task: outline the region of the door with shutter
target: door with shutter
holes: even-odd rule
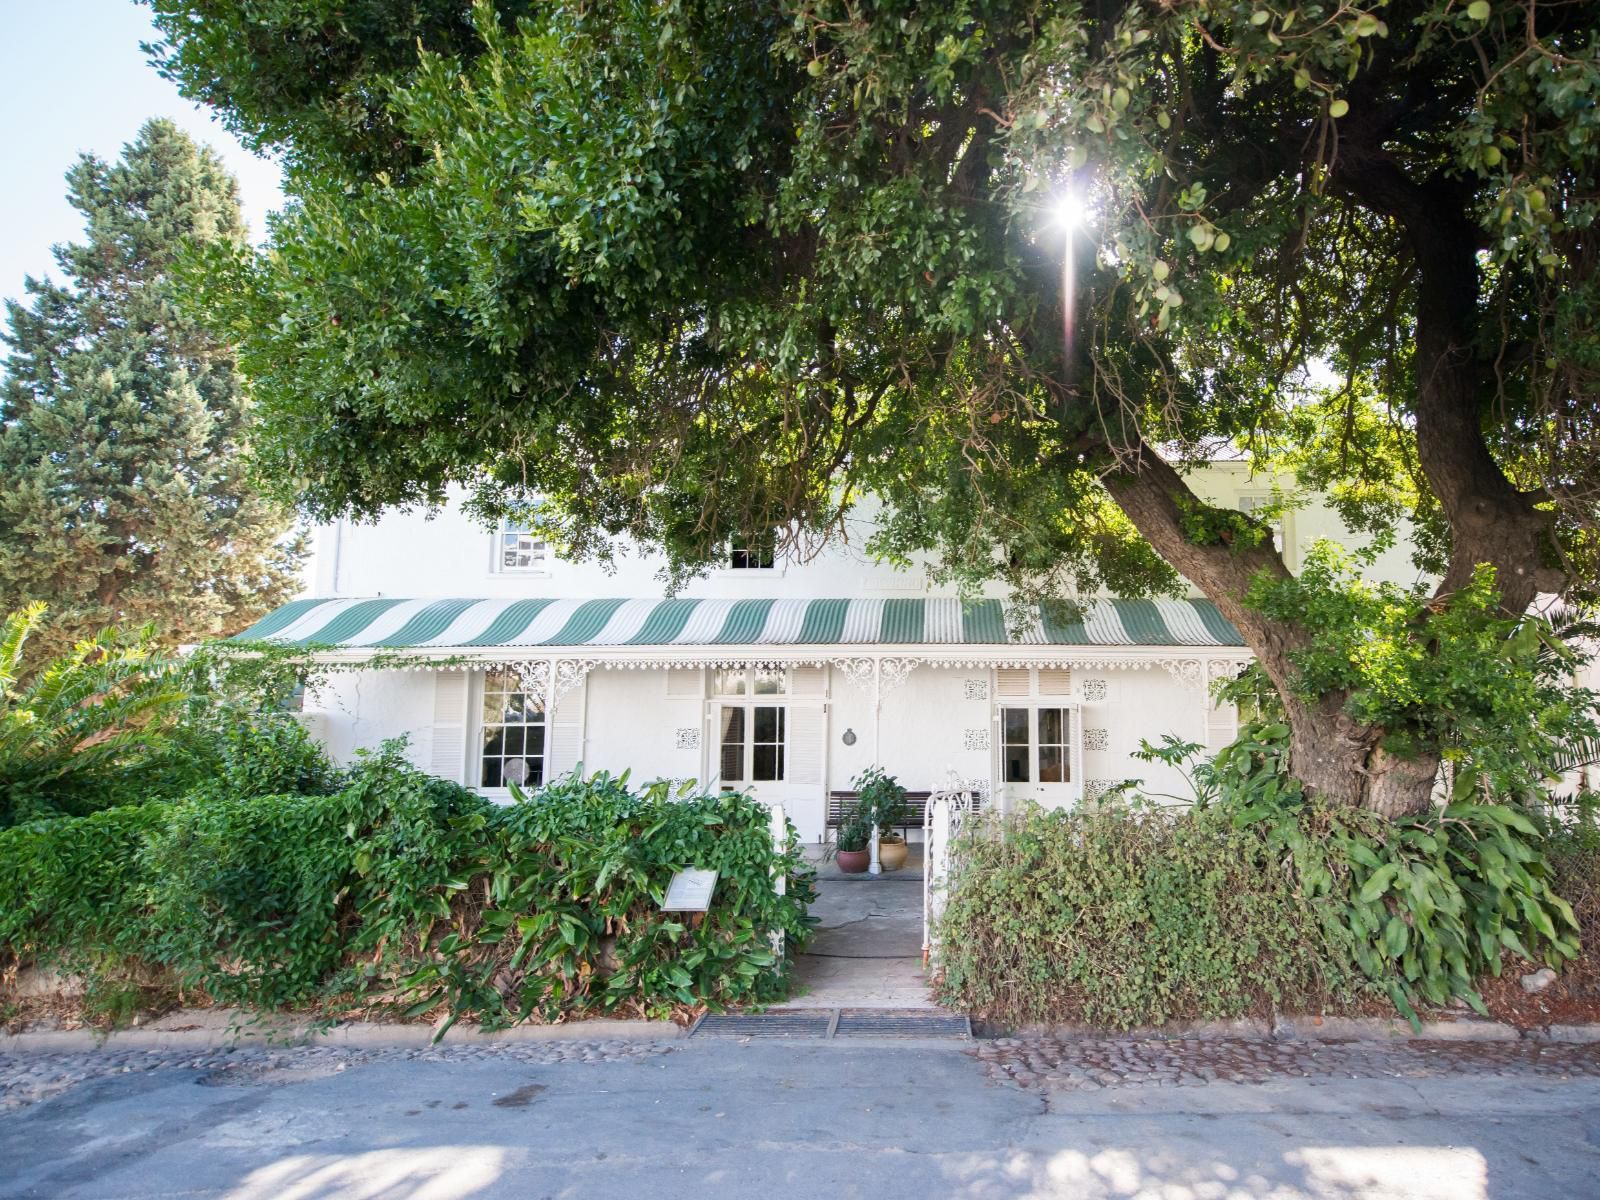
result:
[[[997,778],[1008,801],[1026,800],[1050,809],[1074,805],[1082,793],[1081,712],[1079,701],[1071,695],[1072,675],[1067,667],[997,669],[995,695]]]
[[[781,803],[803,839],[816,840],[823,836],[827,707],[827,675],[821,667],[796,667],[785,670],[737,669],[718,671],[711,685],[714,698],[708,701],[710,736],[707,757],[708,777],[713,784],[748,791],[766,803]]]

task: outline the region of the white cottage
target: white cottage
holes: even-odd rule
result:
[[[1141,741],[1169,732],[1218,748],[1234,736],[1236,715],[1211,703],[1207,685],[1250,660],[1236,632],[1208,601],[1095,599],[1080,621],[1055,621],[1048,612],[1009,612],[998,596],[968,604],[930,585],[924,572],[891,570],[846,545],[806,564],[786,563],[759,548],[730,548],[726,565],[672,598],[662,597],[656,560],[626,555],[616,569],[561,561],[523,529],[484,530],[452,506],[440,514],[394,513],[371,525],[337,524],[318,530],[310,595],[273,612],[239,637],[318,648],[319,659],[348,666],[307,698],[307,718],[338,760],[404,733],[418,767],[501,798],[512,781],[532,787],[575,766],[741,787],[783,805],[806,839],[823,838],[828,798],[870,765],[880,765],[914,792],[975,780],[1001,805],[1024,799],[1067,806],[1126,777],[1144,778],[1154,791],[1182,792],[1182,781],[1130,757]],[[1311,503],[1286,516],[1280,534],[1292,567],[1315,537],[1348,537],[1327,507]],[[1250,509],[1271,494],[1238,463],[1208,467],[1199,483],[1213,501]],[[1401,554],[1379,564],[1393,578],[1414,575]]]

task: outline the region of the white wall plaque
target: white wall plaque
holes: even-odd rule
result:
[[[691,868],[675,873],[661,907],[663,911],[704,912],[708,910],[719,872],[715,870]]]

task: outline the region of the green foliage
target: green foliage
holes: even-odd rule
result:
[[[859,852],[868,848],[874,825],[858,804],[844,811],[834,833],[831,848],[833,852]]]
[[[44,621],[44,605],[36,604],[9,615],[0,629],[0,828],[32,818],[60,813],[76,814],[145,797],[167,769],[174,749],[174,731],[190,693],[178,669],[157,650],[153,630],[127,636],[109,630],[79,643],[66,654],[30,672],[22,664],[28,640]]]
[[[347,3],[259,0],[245,8],[150,0],[165,40],[154,51],[167,74],[248,136],[286,151],[298,204],[276,225],[270,250],[218,265],[207,288],[241,338],[262,399],[271,479],[321,513],[436,500],[456,481],[488,512],[542,498],[541,517],[571,552],[601,553],[619,530],[664,544],[682,570],[706,564],[733,529],[835,531],[857,493],[873,490],[890,504],[877,549],[891,558],[933,548],[945,573],[969,584],[997,575],[1021,590],[1106,585],[1128,594],[1175,585],[1099,482],[1119,450],[1242,444],[1260,461],[1305,469],[1375,536],[1421,518],[1431,562],[1443,551],[1442,510],[1417,456],[1419,282],[1441,237],[1466,248],[1456,282],[1484,316],[1446,337],[1476,374],[1492,455],[1519,487],[1549,480],[1570,544],[1593,522],[1575,481],[1593,472],[1595,430],[1581,405],[1600,369],[1593,262],[1599,73],[1594,4],[1481,7],[1422,0],[1369,10],[1315,3],[1283,11],[1192,3],[1064,8],[1035,1],[862,8],[829,0],[723,3]],[[1088,234],[1068,239],[1051,216],[1068,192],[1089,212]],[[1342,384],[1314,387],[1301,373],[1310,361],[1333,362]]]
[[[217,158],[166,120],[148,121],[115,165],[85,155],[68,174],[69,200],[85,221],[86,239],[55,251],[65,283],[27,279],[28,305],[8,301],[7,356],[0,385],[0,610],[45,600],[55,617],[34,643],[35,660],[59,654],[110,625],[156,625],[155,637],[166,649],[238,629],[293,593],[299,548],[288,536],[287,510],[270,504],[245,476],[246,398],[229,349],[193,319],[175,275],[180,258],[205,246],[241,249],[247,243],[234,182]]]
[[[1510,805],[1476,802],[1470,789],[1442,807],[1391,822],[1361,810],[1338,809],[1308,801],[1289,770],[1287,725],[1258,723],[1245,727],[1238,740],[1210,762],[1191,763],[1198,810],[1216,814],[1264,838],[1297,891],[1320,917],[1324,944],[1338,961],[1352,962],[1412,1020],[1419,1002],[1440,1006],[1457,996],[1482,1011],[1477,981],[1486,974],[1499,975],[1504,950],[1557,965],[1577,955],[1580,928],[1570,905],[1555,889],[1542,835],[1527,811]],[[1146,756],[1177,764],[1197,757],[1201,747],[1170,739],[1162,748],[1145,747]]]
[[[1075,811],[1030,810],[963,835],[956,849],[956,871],[940,931],[943,998],[1004,1024],[1075,1021],[1116,1028],[1281,1011],[1318,1011],[1350,1005],[1360,980],[1300,893],[1278,850],[1259,829],[1235,826],[1225,814],[1209,810],[1162,809],[1134,801]]]
[[[852,789],[857,792],[857,811],[870,828],[875,826],[880,834],[888,834],[904,821],[906,813],[906,789],[892,776],[886,774],[881,767],[870,766],[852,781]]]
[[[679,1006],[732,1004],[773,998],[783,990],[786,958],[774,954],[770,935],[783,933],[790,952],[808,935],[809,878],[794,832],[782,854],[773,849],[768,809],[746,795],[706,796],[660,782],[630,791],[624,777],[564,778],[508,807],[497,807],[465,789],[414,772],[393,743],[354,767],[342,790],[330,795],[198,796],[178,804],[118,808],[86,818],[43,821],[0,832],[0,969],[29,961],[68,966],[111,990],[163,968],[179,988],[259,1012],[310,1005],[328,1011],[380,1006],[416,1015],[438,1009],[444,1027],[464,1015],[490,1026],[591,1012],[668,1013]],[[692,864],[721,872],[712,910],[699,925],[658,909],[673,872]]]
[[[1572,744],[1598,737],[1595,694],[1571,683],[1581,657],[1543,617],[1507,616],[1500,608],[1492,569],[1479,567],[1468,586],[1448,598],[1432,599],[1421,590],[1362,581],[1336,547],[1323,542],[1308,555],[1299,577],[1257,582],[1248,601],[1268,617],[1295,620],[1308,634],[1308,644],[1291,654],[1297,695],[1311,703],[1328,694],[1344,696],[1343,713],[1356,725],[1380,730],[1382,749],[1406,759],[1422,752],[1439,753],[1452,773],[1455,794],[1526,803],[1543,796],[1546,780]]]

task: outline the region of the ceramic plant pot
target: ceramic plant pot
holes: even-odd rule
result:
[[[866,872],[870,865],[870,848],[856,851],[842,850],[836,852],[836,861],[841,872],[853,874]]]
[[[881,868],[885,871],[892,871],[900,869],[905,865],[909,852],[907,843],[897,835],[880,835],[879,848],[879,860]]]

